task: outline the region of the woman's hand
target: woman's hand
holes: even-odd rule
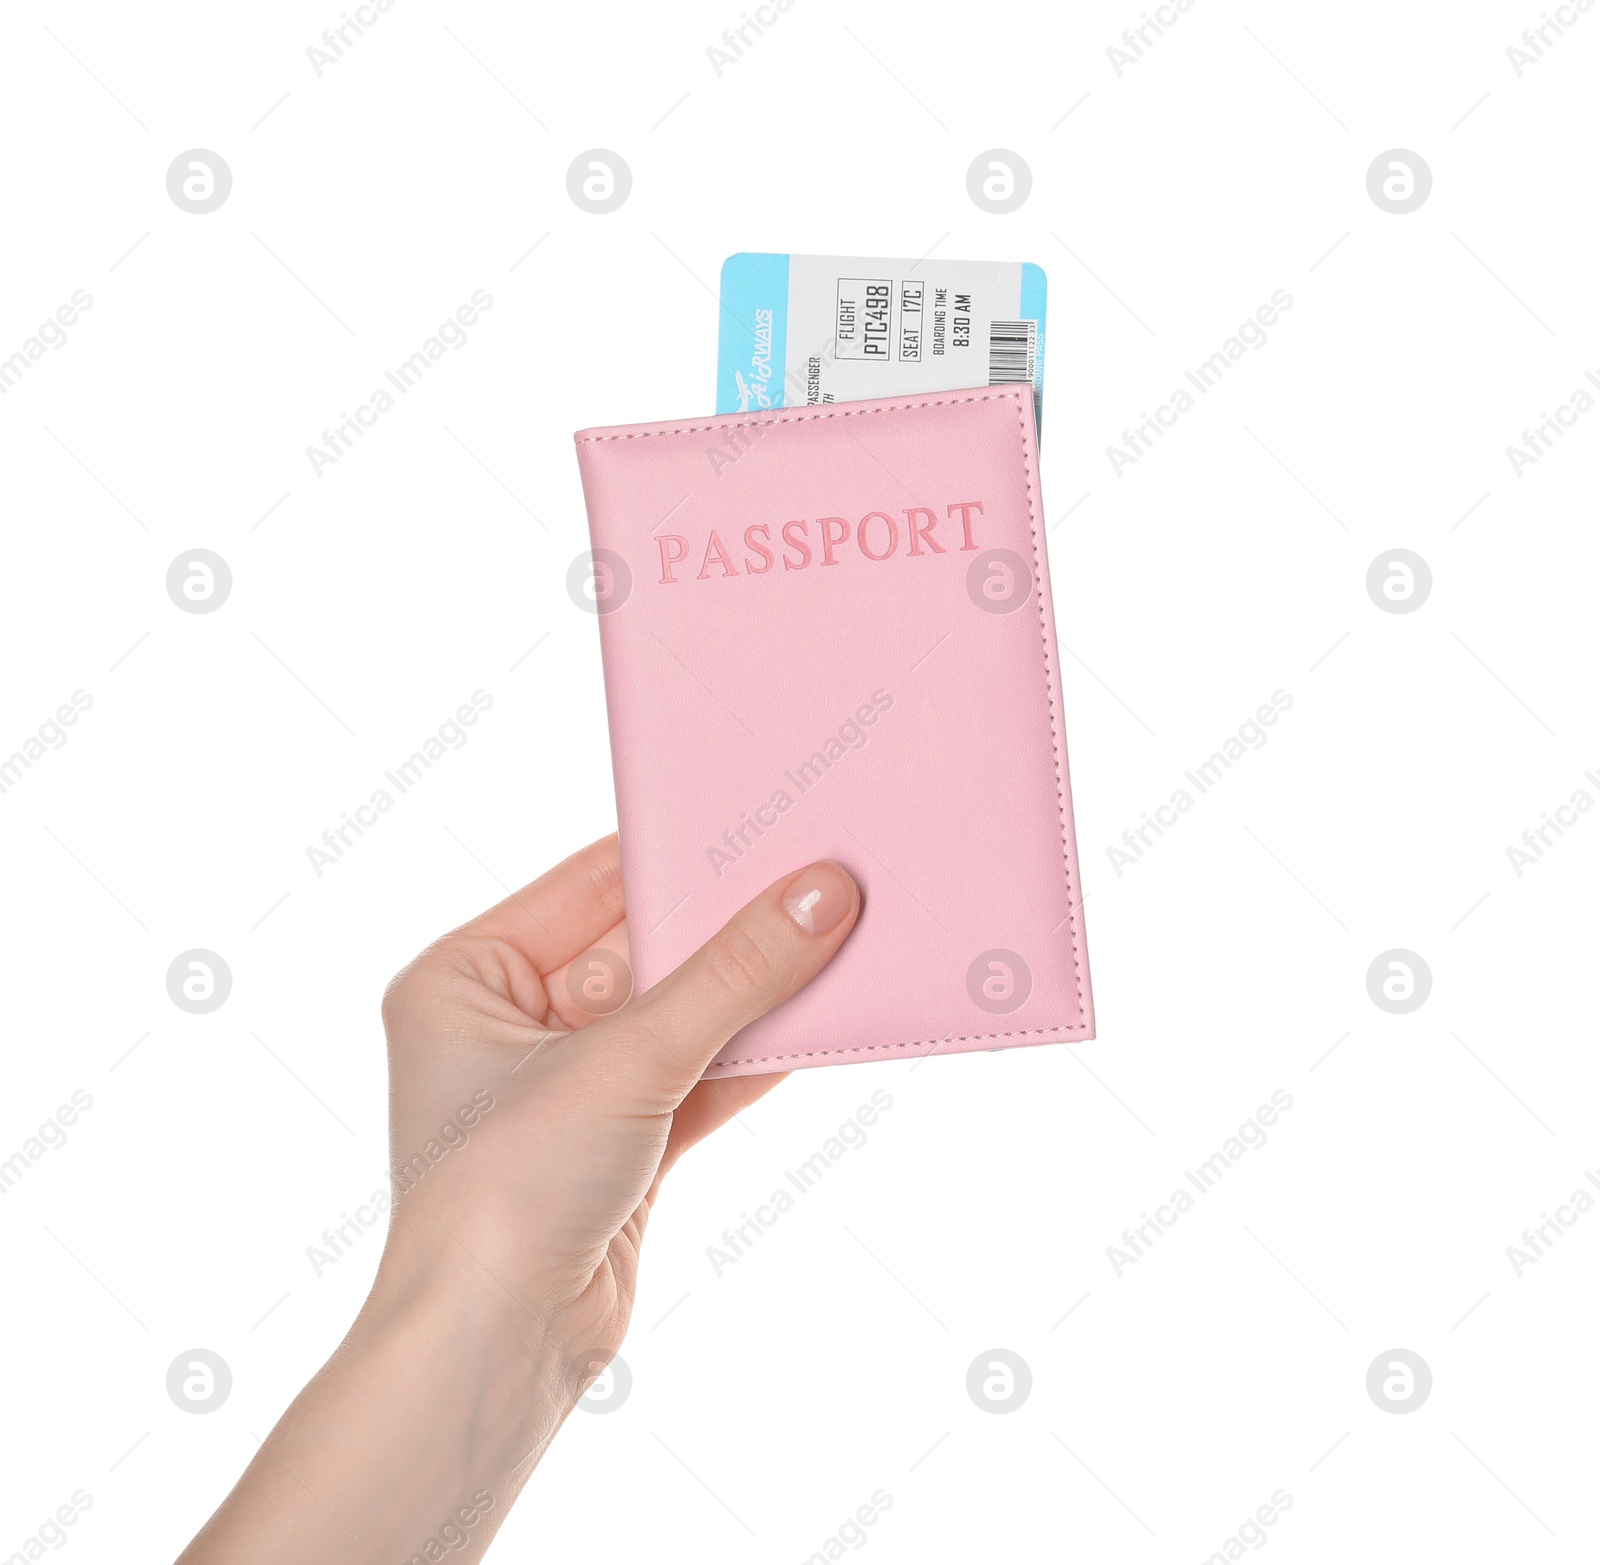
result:
[[[628,999],[628,941],[615,836],[579,852],[527,888],[429,947],[392,982],[383,1002],[391,1075],[392,1226],[372,1293],[345,1343],[289,1409],[227,1500],[182,1556],[183,1562],[360,1561],[478,1559],[559,1424],[622,1341],[633,1303],[642,1235],[663,1176],[684,1151],[774,1086],[780,1076],[699,1079],[732,1034],[795,993],[827,963],[849,933],[860,907],[856,885],[836,863],[819,862],[765,890],[683,965],[643,995]]]

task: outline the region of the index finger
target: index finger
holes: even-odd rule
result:
[[[614,832],[575,853],[525,887],[463,925],[454,933],[495,937],[507,941],[526,957],[543,977],[554,972],[617,926],[623,917],[624,905],[618,838]]]

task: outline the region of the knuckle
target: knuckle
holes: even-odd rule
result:
[[[737,926],[731,926],[721,931],[707,947],[706,968],[711,979],[734,998],[745,998],[753,993],[762,994],[785,988],[785,966],[779,954],[748,931]]]
[[[624,891],[621,873],[620,862],[608,854],[596,854],[588,868],[589,884],[607,909],[621,916],[624,910]]]
[[[451,1016],[471,1015],[482,1021],[520,1021],[543,1018],[547,1007],[541,978],[532,964],[513,943],[497,935],[456,931],[440,938],[421,952],[388,982],[381,1004],[382,1019],[390,1035],[407,1028],[436,1027]]]
[[[392,1030],[405,1016],[413,1004],[417,986],[416,965],[414,961],[403,968],[391,978],[384,991],[381,1003],[381,1016],[386,1029]]]
[[[430,947],[414,958],[391,979],[384,992],[381,1004],[381,1015],[386,1028],[392,1032],[399,1026],[415,1018],[431,1004],[447,977],[436,946]]]

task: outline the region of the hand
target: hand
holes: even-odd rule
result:
[[[475,1561],[562,1420],[623,1338],[633,1303],[642,1235],[663,1176],[684,1151],[773,1087],[781,1076],[700,1079],[729,1037],[803,987],[839,949],[860,911],[856,883],[827,860],[769,887],[671,975],[599,1018],[581,1006],[594,951],[629,954],[616,837],[592,845],[424,952],[391,983],[383,1007],[390,1051],[393,1219],[373,1292],[345,1343],[290,1408],[233,1492],[181,1558],[185,1562],[427,1560],[430,1540]]]
[[[730,1036],[808,983],[840,946],[853,924],[859,898],[853,881],[831,862],[816,865],[758,897],[675,973],[610,1016],[582,1010],[585,977],[606,976],[595,951],[629,957],[616,837],[610,837],[573,857],[528,888],[434,944],[392,981],[383,1006],[390,1056],[392,1173],[399,1190],[384,1266],[389,1286],[415,1286],[439,1267],[483,1266],[576,1352],[618,1348],[632,1307],[641,1237],[662,1177],[684,1151],[778,1084],[780,1075],[701,1081],[703,1071]],[[415,1155],[478,1104],[469,1144],[417,1179]]]

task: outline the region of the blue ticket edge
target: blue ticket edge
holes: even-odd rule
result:
[[[748,411],[789,405],[785,385],[790,260],[787,253],[740,252],[727,257],[721,270],[716,411],[720,413]]]
[[[721,269],[716,410],[719,414],[804,403],[804,367],[796,367],[791,380],[787,359],[790,254],[785,253],[741,252],[728,256]],[[1034,262],[1021,263],[1020,317],[1036,321],[1034,386],[1037,418],[1042,422],[1048,284],[1044,270]]]

